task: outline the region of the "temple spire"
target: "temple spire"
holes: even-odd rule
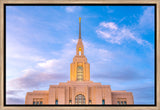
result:
[[[81,17],[79,17],[79,39],[81,39]]]

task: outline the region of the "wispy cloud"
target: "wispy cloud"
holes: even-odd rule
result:
[[[98,80],[100,79],[101,80],[107,80],[116,81],[118,83],[129,81],[144,80],[142,79],[148,80],[146,79],[151,79],[151,77],[149,76],[147,76],[138,72],[139,71],[136,71],[133,69],[129,67],[127,67],[123,68],[114,70],[109,70],[104,73],[94,74],[96,75],[92,76]]]
[[[43,62],[38,63],[38,66],[42,68],[47,69],[48,73],[49,71],[52,72],[56,70],[60,70],[64,68],[60,66],[56,66],[59,65],[61,65],[62,61],[64,64],[64,61],[57,59],[49,59],[51,60],[47,60]]]
[[[153,47],[151,43],[143,39],[142,38],[141,33],[139,33],[139,31],[140,29],[143,33],[145,29],[154,29],[154,7],[145,7],[144,10],[143,14],[138,18],[138,23],[131,26],[123,25],[124,26],[118,25],[118,24],[125,19],[126,19],[125,17],[121,19],[118,23],[112,22],[105,22],[105,21],[100,23],[98,29],[96,31],[99,37],[104,39],[108,42],[115,44],[120,44],[118,45],[132,41],[134,41],[139,44],[145,46],[146,46],[152,49]],[[135,30],[135,28],[138,29],[138,30]]]
[[[150,85],[144,85],[146,86],[142,85],[141,86],[141,87],[134,88],[132,89],[127,89],[127,88],[125,89],[132,92],[134,96],[134,100],[135,104],[154,104],[155,102],[154,101],[154,97],[153,99],[154,95],[154,86],[153,86],[149,84]]]
[[[33,66],[33,69],[26,69],[22,71],[23,75],[22,77],[17,78],[10,81],[10,83],[12,86],[27,87],[31,87],[35,86],[35,87],[40,84],[45,82],[46,81],[50,81],[51,78],[51,80],[60,79],[57,81],[63,81],[69,76],[70,68],[70,63],[71,63],[73,58],[76,53],[76,45],[77,41],[76,39],[72,39],[69,43],[65,44],[64,48],[59,52],[59,58],[55,59],[49,59],[42,61],[37,62],[36,65]],[[94,44],[84,41],[85,51],[86,52],[85,55],[91,59],[96,57],[96,60],[93,60],[92,63],[99,61],[99,62],[103,62],[107,61],[112,58],[110,57],[112,56],[110,52],[108,50],[100,48],[97,48]],[[63,80],[59,76],[65,76],[66,73],[67,75],[65,78],[63,77]],[[26,80],[30,80],[30,84],[28,81]],[[96,54],[91,54],[93,53],[98,53]]]
[[[8,97],[7,100],[6,104],[13,104],[15,105],[18,104],[16,105],[23,104],[25,103],[25,100],[22,98],[16,98]]]
[[[8,90],[6,93],[9,95],[14,95],[14,96],[18,94],[19,92],[23,92],[23,90]]]
[[[72,13],[76,11],[81,10],[81,7],[77,6],[67,6],[66,9],[67,12]]]
[[[136,36],[136,33],[131,31],[130,29],[125,26],[121,27],[116,24],[117,23],[111,22],[101,22],[98,29],[96,31],[99,37],[105,39],[105,41],[115,44],[121,44],[128,40],[130,40],[134,41],[139,44],[142,45],[151,47],[151,44],[147,41],[140,38]]]
[[[145,9],[143,13],[141,17],[140,15],[139,22],[139,27],[142,28],[147,29],[145,28],[150,29],[155,29],[153,28],[154,26],[154,7],[149,7],[145,8]]]
[[[50,84],[47,82],[59,82],[69,80],[69,67],[73,57],[75,53],[75,50],[72,49],[75,48],[75,43],[72,42],[72,41],[64,45],[64,48],[58,52],[58,56],[59,56],[56,60],[55,58],[49,59],[45,59],[37,61],[36,63],[32,65],[32,68],[27,68],[21,72],[21,77],[15,78],[11,80],[7,81],[9,82],[8,88],[13,87],[17,88],[17,87],[21,88],[26,87],[24,88],[29,88],[38,87],[42,84]],[[26,81],[29,80],[30,82]],[[64,77],[61,77],[62,76]]]
[[[25,100],[26,90],[21,88],[22,89],[11,88],[13,89],[8,89],[6,92],[7,96],[6,94],[6,104],[24,104]]]
[[[118,28],[116,24],[112,22],[108,22],[108,23],[103,22],[99,24],[101,25],[100,26],[114,30],[117,30]]]
[[[33,88],[38,89],[36,88],[40,89],[41,86],[49,86],[51,84],[62,81],[62,80],[66,80],[67,78],[67,77],[64,73],[62,78],[62,74],[56,73],[47,73],[36,70],[32,71],[34,70],[28,70],[26,71],[25,71],[23,76],[9,81],[8,85],[9,87],[13,87],[19,89],[29,89]],[[9,94],[8,91],[7,94]]]
[[[107,10],[107,13],[113,13],[115,11],[112,9],[108,6],[106,6]]]

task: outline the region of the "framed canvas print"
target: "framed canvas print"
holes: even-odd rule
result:
[[[65,0],[61,1],[53,0],[28,1],[22,0],[2,0],[0,5],[1,7],[1,38],[1,70],[1,79],[0,83],[1,87],[0,98],[1,110],[12,109],[89,109],[114,109],[159,109],[159,25],[160,27],[159,19],[160,5],[158,1],[147,2],[142,0],[136,1],[93,1],[71,1]]]

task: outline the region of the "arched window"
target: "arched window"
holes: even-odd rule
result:
[[[82,66],[78,66],[77,69],[77,81],[83,81],[83,67]]]
[[[58,100],[57,101],[56,99],[55,104],[58,105]]]
[[[76,96],[75,99],[75,104],[85,104],[85,96],[81,94],[80,94]]]
[[[126,103],[128,102],[124,101],[124,105],[128,104]]]
[[[81,55],[81,48],[79,48],[79,55]]]
[[[105,100],[103,98],[102,103],[103,106],[105,104]]]

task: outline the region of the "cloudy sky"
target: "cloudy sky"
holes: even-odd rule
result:
[[[126,90],[130,92],[133,92],[135,104],[154,104],[154,32],[155,34],[154,25],[154,7],[150,6],[7,6],[6,11],[6,85],[7,83],[6,92],[6,104],[24,104],[26,92],[31,92],[34,90],[48,90],[50,85],[54,85],[60,82],[66,82],[70,80],[70,63],[72,63],[76,50],[76,45],[78,37],[79,17],[82,17],[82,37],[84,45],[84,51],[90,65],[91,80],[95,82],[100,82],[104,85],[111,85],[111,90]]]

